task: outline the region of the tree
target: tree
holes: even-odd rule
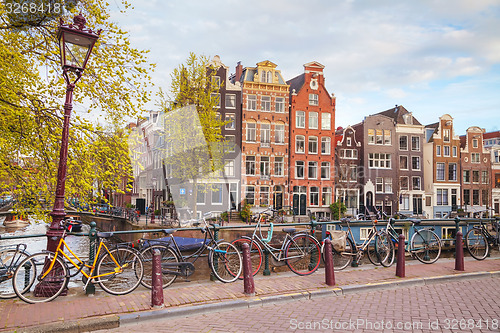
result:
[[[34,0],[36,4],[65,3],[60,13],[15,16],[7,9],[12,0],[7,0],[0,5],[0,192],[11,192],[18,198],[35,197],[42,200],[18,200],[18,208],[42,209],[42,203],[49,207],[53,199],[56,180],[62,127],[65,84],[61,74],[57,36],[59,16],[69,23],[77,12],[81,12],[87,20],[87,27],[95,31],[99,29],[104,30],[95,46],[85,71],[74,92],[74,110],[86,109],[88,113],[103,112],[111,127],[106,129],[89,121],[85,117],[73,114],[70,127],[69,158],[66,188],[68,194],[76,194],[94,189],[95,179],[103,179],[109,176],[110,169],[95,168],[98,158],[100,163],[119,166],[121,175],[126,167],[122,150],[106,150],[95,156],[101,146],[117,133],[118,129],[124,127],[125,121],[140,114],[149,98],[146,88],[150,80],[148,73],[154,66],[147,63],[145,52],[132,48],[126,32],[110,21],[106,3],[102,0],[62,1]],[[125,10],[130,6],[125,2],[121,2]],[[112,158],[118,158],[119,163],[112,162]],[[96,178],[90,176],[93,171]]]
[[[336,201],[329,206],[331,211],[333,215],[333,219],[338,220],[342,217],[347,210],[347,208],[344,203],[340,201]]]
[[[220,128],[226,123],[220,119],[217,112],[220,101],[218,95],[219,83],[215,78],[216,69],[211,65],[207,57],[190,53],[185,63],[176,68],[171,75],[172,80],[169,99],[162,102],[165,113],[165,140],[166,144],[165,163],[174,166],[171,170],[171,178],[176,180],[179,187],[190,187],[192,192],[190,200],[187,193],[180,191],[177,199],[176,206],[189,204],[195,215],[197,210],[196,195],[198,191],[205,191],[216,190],[212,185],[211,179],[217,178],[217,173],[223,168],[224,154],[224,143]],[[172,181],[168,181],[170,186],[174,185]],[[203,185],[199,182],[203,179]]]

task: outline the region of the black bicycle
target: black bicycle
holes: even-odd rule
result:
[[[473,228],[468,231],[466,235],[465,240],[466,247],[471,256],[477,260],[482,260],[486,258],[491,250],[491,246],[499,246],[500,251],[500,222],[493,222],[490,224],[490,228],[481,221],[480,221],[478,226],[473,226]]]
[[[26,252],[26,244],[19,244],[0,247],[0,299],[7,299],[16,297],[16,294],[14,290],[12,280],[15,271],[21,262],[30,256],[30,254]],[[24,282],[28,281],[26,285],[31,285],[35,276],[23,276],[22,278]]]
[[[144,262],[144,277],[140,283],[147,288],[151,289],[152,273],[152,262],[154,250],[159,250],[161,255],[162,277],[163,289],[172,284],[179,275],[186,279],[194,273],[195,269],[194,263],[203,255],[205,251],[208,251],[208,264],[214,276],[221,282],[227,283],[236,281],[242,272],[242,258],[241,254],[235,246],[225,241],[216,241],[213,232],[210,227],[205,218],[212,213],[206,213],[202,219],[189,221],[194,226],[198,226],[204,223],[200,231],[204,234],[204,238],[191,245],[197,249],[192,253],[188,255],[183,255],[181,248],[173,235],[177,231],[174,229],[166,229],[162,230],[167,239],[140,239],[142,246],[141,252]]]

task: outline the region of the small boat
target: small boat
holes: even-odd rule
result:
[[[71,218],[69,219],[67,219],[66,222],[67,225],[71,225],[71,232],[80,232],[82,229],[83,222],[79,220],[75,220]]]
[[[27,217],[25,218],[19,217],[15,215],[8,215],[4,221],[4,226],[12,228],[17,228],[24,227],[30,224],[30,223]]]

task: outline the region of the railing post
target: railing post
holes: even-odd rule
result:
[[[89,265],[93,265],[95,258],[95,248],[97,237],[96,222],[92,221],[90,222],[89,241]],[[95,295],[95,286],[96,285],[91,282],[87,284],[86,290],[86,294],[89,295]]]
[[[398,244],[397,262],[396,267],[396,276],[401,277],[405,277],[405,236],[402,234],[399,235]]]
[[[220,226],[216,223],[217,224],[213,224],[213,233],[214,241],[217,242],[219,238],[219,228]],[[210,274],[210,280],[213,281],[218,281],[218,280],[213,273],[212,271]],[[217,264],[218,263],[214,263],[214,267],[216,270],[218,269]]]
[[[335,284],[334,267],[333,262],[332,245],[330,239],[325,239],[325,244],[324,249],[325,253],[325,281],[328,286],[334,286]]]
[[[264,253],[265,265],[263,273],[264,276],[268,276],[271,275],[269,264],[269,257],[270,253],[269,252],[267,249],[263,249]]]
[[[253,272],[251,262],[250,253],[250,249],[248,243],[242,243],[243,261],[243,272],[244,288],[244,292],[245,296],[255,296],[255,286],[253,276]]]
[[[454,220],[455,220],[456,229],[456,233],[458,233],[460,231],[459,227],[460,221],[460,217],[456,216]]]
[[[164,305],[163,293],[162,278],[161,255],[160,251],[157,249],[153,250],[152,267],[152,282],[151,280],[152,292],[151,296],[152,302],[152,307],[156,308],[163,307]]]

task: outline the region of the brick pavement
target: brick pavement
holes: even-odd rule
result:
[[[93,297],[86,297],[78,287],[70,289],[70,296],[58,298],[52,302],[41,304],[26,304],[19,300],[0,300],[0,330],[12,330],[19,327],[26,327],[51,323],[60,323],[73,320],[113,314],[119,314],[150,310],[150,291],[141,287],[132,293],[124,296],[115,296],[109,295],[97,288],[97,294]],[[395,266],[388,268],[375,268],[369,265],[364,265],[359,268],[336,272],[335,276],[338,287],[381,282],[394,282],[416,278],[461,274],[454,270],[454,260],[441,259],[433,265],[427,265],[412,261],[406,268],[406,278],[402,279],[395,277]],[[177,283],[164,290],[164,299],[166,307],[174,308],[185,306],[244,299],[242,280],[231,284],[224,284],[217,282],[203,282]],[[324,271],[321,269],[309,276],[301,277],[288,272],[275,274],[269,277],[259,276],[255,278],[256,293],[257,297],[323,290],[332,289],[324,283]],[[484,261],[467,260],[465,264],[466,273],[475,272],[500,271],[500,259],[488,259]]]

